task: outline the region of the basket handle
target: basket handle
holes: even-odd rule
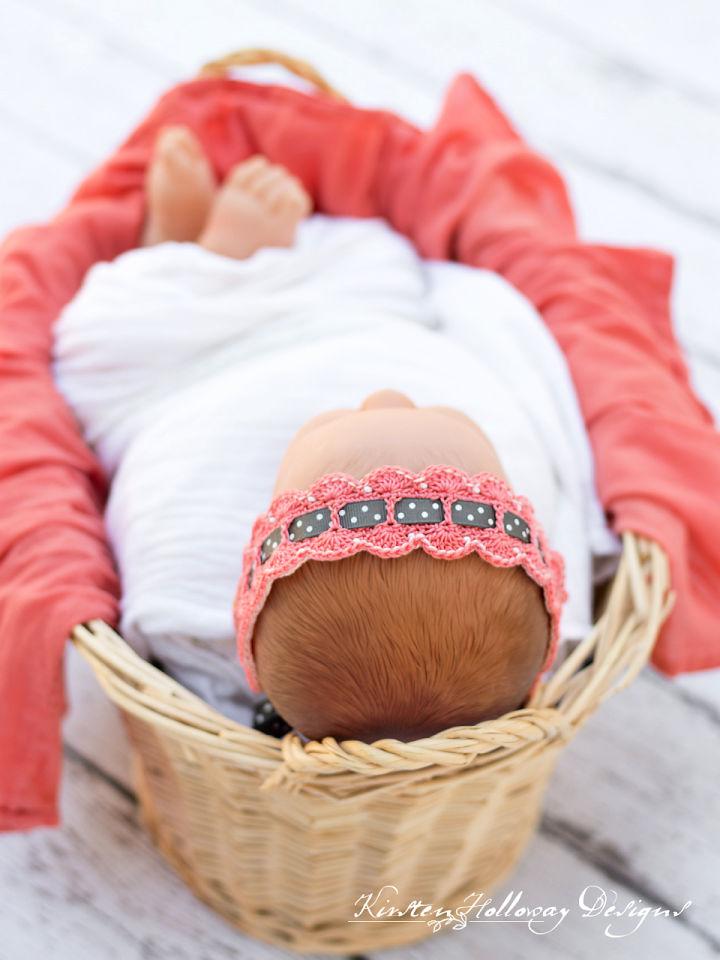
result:
[[[205,64],[200,70],[199,77],[221,77],[226,75],[231,68],[263,64],[277,64],[283,67],[291,73],[309,82],[319,90],[334,99],[344,102],[346,98],[337,90],[310,64],[303,60],[281,52],[264,48],[247,48],[232,52],[223,57]]]

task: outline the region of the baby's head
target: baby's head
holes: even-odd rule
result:
[[[519,516],[504,533],[507,502],[499,514],[488,506],[483,520],[457,485],[457,473],[490,477],[477,500],[502,497],[506,487],[503,469],[489,440],[472,420],[449,408],[417,408],[405,396],[387,390],[369,397],[358,410],[333,411],[307,423],[291,443],[280,469],[275,492],[282,505],[285,491],[305,491],[330,474],[358,480],[386,465],[403,468],[385,482],[402,484],[404,474],[436,477],[423,511],[422,490],[406,499],[405,516],[398,486],[393,497],[370,490],[330,490],[335,509],[326,511],[319,498],[314,533],[308,519],[263,529],[266,547],[257,558],[246,556],[253,569],[239,589],[237,611],[246,616],[252,579],[268,575],[273,564],[286,565],[272,576],[272,586],[251,629],[251,649],[259,685],[285,720],[310,738],[414,740],[453,726],[474,724],[520,707],[547,658],[554,633],[544,600],[561,601],[557,555],[538,547],[536,531]],[[291,556],[302,548],[313,554],[298,565]],[[485,546],[474,551],[470,541],[485,536]],[[449,513],[453,523],[431,522]],[[434,464],[455,468],[444,475]],[[422,550],[414,545],[413,537],[423,537]],[[331,549],[332,559],[322,559],[323,551]],[[349,546],[363,539],[368,547]],[[358,505],[341,509],[346,500]],[[292,517],[302,513],[297,502]],[[448,488],[436,493],[438,482]]]
[[[404,740],[418,739],[456,725],[470,725],[520,707],[545,658],[550,631],[541,591],[520,568],[498,569],[473,554],[454,561],[439,560],[417,550],[401,558],[386,560],[364,553],[332,562],[309,561],[289,577],[276,581],[253,633],[255,656],[261,686],[281,716],[310,738],[333,737],[371,741],[388,737]]]

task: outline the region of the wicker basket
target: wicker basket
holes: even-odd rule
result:
[[[137,786],[145,823],[161,851],[199,897],[247,933],[275,944],[309,952],[348,953],[407,943],[432,933],[426,923],[352,922],[357,899],[390,883],[399,889],[398,903],[416,898],[445,908],[459,904],[471,891],[495,888],[512,868],[535,830],[546,785],[560,751],[604,699],[629,683],[645,663],[671,603],[667,559],[658,545],[626,534],[622,558],[604,611],[591,632],[547,683],[539,687],[527,708],[472,727],[456,728],[415,743],[384,741],[373,744],[329,740],[304,744],[292,733],[280,741],[228,720],[138,656],[102,621],[76,627],[72,637],[124,718],[133,747]]]
[[[525,709],[472,727],[455,728],[412,744],[387,740],[372,744],[328,740],[304,744],[292,733],[280,741],[230,721],[138,656],[102,621],[76,627],[72,638],[124,718],[133,748],[137,787],[145,823],[162,853],[201,899],[251,936],[304,952],[349,953],[403,944],[431,934],[426,922],[366,921],[366,915],[354,919],[357,899],[390,884],[398,888],[398,904],[417,899],[442,907],[458,906],[470,892],[495,888],[512,868],[535,830],[546,785],[561,749],[604,699],[629,683],[645,663],[671,603],[667,558],[657,545],[627,533],[620,565],[601,615],[591,633],[534,696]],[[203,75],[219,75],[232,66],[278,61],[331,96],[340,97],[309,65],[270,51],[245,51],[208,65]]]

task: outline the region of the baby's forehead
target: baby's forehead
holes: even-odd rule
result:
[[[490,472],[505,478],[505,472],[493,445],[477,424],[460,411],[445,407],[386,407],[367,410],[347,409],[328,411],[311,419],[297,433],[287,449],[279,470],[275,490],[276,494],[287,489],[305,489],[325,474],[342,472],[359,478],[384,465],[391,464],[418,473],[434,463],[448,464],[470,474]]]

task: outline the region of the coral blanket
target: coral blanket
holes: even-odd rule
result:
[[[578,240],[565,187],[558,173],[519,138],[497,107],[468,75],[455,80],[436,127],[424,133],[387,112],[361,110],[320,96],[222,79],[199,80],[174,88],[116,154],[82,185],[66,209],[49,224],[15,232],[0,249],[0,829],[18,829],[57,822],[63,646],[73,624],[92,618],[117,619],[118,584],[102,525],[105,485],[95,459],[83,443],[73,417],[54,389],[50,368],[53,323],[95,261],[112,259],[138,243],[143,214],[143,176],[159,126],[181,122],[193,128],[211,157],[219,177],[243,157],[258,151],[287,166],[306,183],[320,211],[355,216],[384,216],[427,257],[456,259],[501,273],[536,305],[567,356],[596,458],[599,495],[616,531],[633,530],[658,540],[669,553],[678,601],[655,650],[655,664],[670,673],[719,665],[720,575],[720,515],[715,502],[720,483],[720,445],[708,413],[693,395],[668,316],[672,259],[658,252],[587,245]]]

